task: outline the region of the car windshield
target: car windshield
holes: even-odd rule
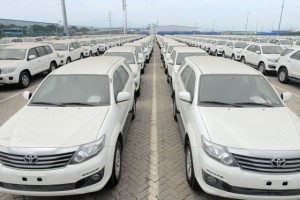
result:
[[[293,44],[292,41],[288,40],[280,40],[280,43],[283,45],[292,45]]]
[[[264,77],[260,75],[202,75],[200,80],[199,89],[199,106],[215,106],[214,102],[223,103],[217,106],[223,106],[226,104],[254,107],[261,106],[265,106],[269,107],[274,106],[282,106],[281,102],[273,89]]]
[[[81,45],[84,46],[91,46],[91,41],[80,41]]]
[[[258,39],[259,41],[259,43],[268,43],[268,39]]]
[[[236,42],[235,44],[235,48],[245,48],[247,45],[247,43],[240,42]]]
[[[52,43],[53,48],[57,51],[68,51],[68,44],[58,43]]]
[[[23,38],[24,42],[35,42],[37,40],[34,38]]]
[[[224,41],[219,41],[218,40],[217,45],[224,45],[228,42]]]
[[[0,60],[24,60],[25,58],[26,53],[26,49],[5,49],[5,48],[0,50]]]
[[[35,94],[31,100],[30,105],[46,105],[69,106],[105,106],[109,105],[110,101],[109,88],[109,80],[108,76],[104,75],[51,75],[44,81]]]
[[[263,55],[264,54],[280,54],[284,51],[282,47],[278,46],[262,46]]]
[[[184,61],[186,57],[197,56],[203,56],[208,55],[207,53],[203,52],[204,53],[200,52],[195,52],[191,53],[192,52],[188,53],[178,53],[176,63],[176,65],[181,65]]]
[[[123,52],[107,52],[106,51],[105,56],[117,56],[124,57],[125,59],[125,64],[129,66],[131,64],[136,64],[135,60],[134,55],[133,53]]]

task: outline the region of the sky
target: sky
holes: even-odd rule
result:
[[[141,28],[145,27],[149,24],[158,23],[158,25],[179,25],[196,27],[200,31],[210,31],[214,28],[217,31],[223,31],[230,30],[241,31],[245,30],[247,15],[249,11],[248,31],[269,31],[278,29],[279,22],[282,3],[283,0],[127,0],[128,23],[128,27],[136,27]],[[122,0],[66,0],[67,14],[69,25],[89,26],[98,27],[109,27],[108,12],[112,12],[112,27],[119,27],[123,26]],[[58,23],[62,24],[61,0],[0,0],[0,18]],[[300,0],[285,0],[285,4],[282,21],[281,30],[291,29],[300,31]]]

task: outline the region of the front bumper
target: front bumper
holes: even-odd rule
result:
[[[19,74],[14,72],[13,74],[0,74],[0,84],[14,84],[19,82]]]
[[[266,70],[269,71],[276,71],[276,67],[277,63],[272,62],[268,62],[266,66]]]
[[[108,181],[112,172],[112,166],[114,150],[114,147],[105,147],[97,156],[83,163],[75,165],[68,165],[64,168],[44,170],[29,170],[13,169],[0,165],[0,174],[1,178],[0,183],[0,192],[28,196],[59,196],[83,194],[97,191],[103,188]]]
[[[193,148],[194,169],[196,178],[202,189],[206,192],[215,195],[229,198],[242,199],[291,199],[300,199],[300,173],[288,174],[276,174],[258,173],[242,170],[238,167],[228,167],[212,159],[200,148]],[[273,184],[268,185],[268,181]],[[287,186],[283,184],[287,182]]]

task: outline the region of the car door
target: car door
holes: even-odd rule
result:
[[[179,111],[181,111],[182,102],[181,101],[178,97],[179,93],[183,91],[185,91],[185,85],[188,77],[192,69],[191,69],[190,65],[185,65],[187,66],[182,67],[182,69],[180,69],[177,77],[178,78],[177,81],[177,86],[176,90],[177,88],[176,95],[176,101],[178,108]]]
[[[69,46],[69,51],[72,62],[73,61],[77,59],[78,59],[76,55],[74,43],[70,43]]]
[[[229,57],[231,57],[233,53],[233,44],[234,43],[230,42],[226,44],[228,45],[225,46],[225,55]]]
[[[37,52],[39,56],[39,59],[40,65],[38,69],[38,72],[42,72],[48,69],[49,69],[50,63],[49,58],[49,54],[48,54],[43,46],[38,46],[40,47],[36,47]]]
[[[295,78],[300,79],[300,51],[298,51],[292,55],[288,61],[290,65],[290,76],[291,76]]]
[[[259,62],[263,59],[261,58],[263,54],[262,53],[263,53],[260,46],[255,45],[255,49],[253,53],[253,62],[252,64],[256,66],[258,66]],[[260,53],[258,53],[259,51]]]
[[[39,71],[40,61],[39,56],[36,50],[36,48],[32,48],[28,50],[28,54],[27,58],[28,62],[28,68],[31,74],[34,75],[38,73]],[[34,54],[35,58],[33,59],[29,59],[30,56],[33,56]]]
[[[253,64],[254,60],[254,56],[255,46],[257,45],[250,45],[246,50],[245,52],[246,62],[252,64]]]
[[[75,44],[77,48],[76,47],[76,52],[78,56],[78,60],[79,58],[80,60],[81,54],[83,54],[83,49],[82,45],[78,42],[75,42]]]

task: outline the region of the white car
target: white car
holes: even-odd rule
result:
[[[283,48],[279,46],[270,44],[252,44],[242,50],[241,55],[242,53],[241,62],[253,65],[255,67],[263,74],[264,74],[269,71],[276,71],[276,66],[278,59],[280,55],[283,51]]]
[[[83,53],[84,57],[92,57],[93,55],[97,55],[98,57],[99,53],[99,50],[98,45],[96,40],[92,39],[82,39],[78,41],[81,43],[81,44],[83,48]]]
[[[281,46],[281,47],[286,48],[293,46],[293,42],[292,41],[288,39],[283,39],[284,38],[280,39],[270,39],[269,42],[270,43]]]
[[[141,43],[135,42],[137,43],[126,43],[122,45],[125,46],[131,46],[135,47],[138,54],[138,63],[141,64],[141,74],[144,74],[144,70],[146,65],[146,57],[144,53],[144,51],[143,44]]]
[[[108,40],[104,38],[97,38],[96,40],[99,46],[99,53],[104,53],[108,48],[109,50],[109,47]]]
[[[0,44],[4,44],[15,43],[20,43],[24,42],[22,38],[10,37],[5,37],[0,39]]]
[[[66,39],[68,40],[60,40],[52,42],[51,44],[56,51],[58,52],[59,56],[61,59],[61,65],[67,64],[76,60],[83,59],[84,57],[84,53],[83,55],[84,50],[81,44],[76,40],[72,40]]]
[[[223,51],[224,46],[227,42],[223,40],[216,40],[212,42],[209,46],[209,54],[214,54],[216,56],[223,55],[223,53],[224,49]]]
[[[236,41],[229,41],[223,48],[223,57],[228,57],[232,59],[232,60],[236,60],[240,61],[241,59],[241,53],[243,49],[247,46],[248,46],[248,44],[244,42]]]
[[[294,43],[294,47],[298,47],[299,49],[300,45],[300,40],[298,40]]]
[[[175,43],[168,43],[165,53],[164,57],[165,69],[165,74],[169,73],[168,72],[168,62],[170,58],[172,52],[175,47],[189,47],[186,44],[177,42]]]
[[[205,57],[191,57],[186,59],[186,64],[179,70],[180,78],[178,84],[174,106],[174,116],[178,121],[185,150],[186,175],[189,185],[193,188],[198,188],[198,184],[207,193],[228,198],[243,199],[300,199],[300,177],[299,171],[300,166],[296,164],[300,159],[299,153],[300,149],[300,119],[284,103],[291,97],[291,93],[283,93],[281,98],[266,78],[259,72],[241,63],[225,59]]]
[[[140,96],[140,91],[141,73],[141,65],[142,64],[138,63],[138,54],[134,47],[128,46],[122,46],[120,47],[115,47],[111,48],[104,53],[104,56],[115,56],[124,57],[125,59],[125,63],[131,70],[133,74],[135,81],[136,90],[135,94],[137,98],[138,97]]]
[[[290,79],[295,79],[300,80],[300,47],[298,48],[289,48],[284,51],[279,58],[276,69],[278,76],[278,80],[282,83],[288,83]]]
[[[108,183],[112,186],[117,185],[120,179],[122,164],[122,154],[127,136],[127,132],[130,121],[134,118],[136,111],[134,96],[135,90],[132,73],[124,63],[124,59],[119,57],[96,57],[76,62],[58,69],[45,79],[33,95],[29,91],[23,94],[26,99],[30,99],[26,106],[9,119],[0,129],[0,173],[1,179],[0,192],[30,196],[56,196],[75,195],[93,192],[100,190]]]
[[[50,73],[56,69],[59,65],[59,60],[58,55],[50,45],[41,43],[21,43],[10,46],[0,49],[0,84],[18,84],[21,88],[25,88],[29,86],[31,81],[32,76],[39,74],[46,71]]]

